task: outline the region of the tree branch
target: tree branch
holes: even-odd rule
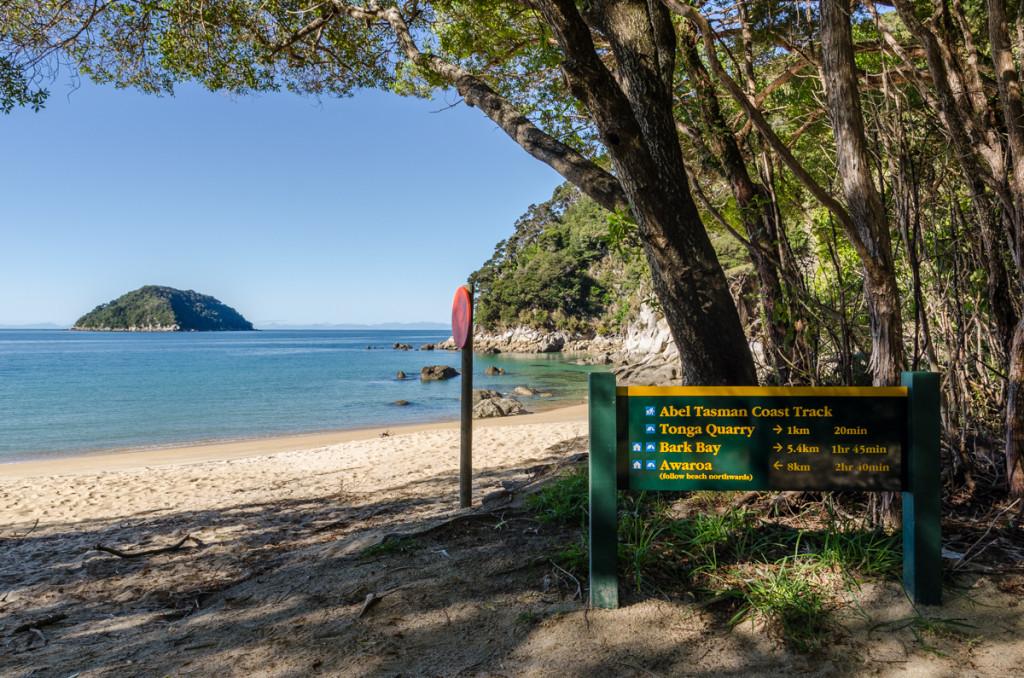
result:
[[[416,44],[408,25],[397,7],[379,8],[372,2],[366,10],[332,0],[331,5],[335,13],[360,20],[384,19],[390,25],[405,56],[415,65],[433,72],[455,87],[468,105],[479,109],[493,121],[512,139],[535,158],[547,164],[569,181],[577,186],[603,207],[611,211],[628,207],[629,202],[617,179],[611,174],[577,151],[540,129],[506,99],[498,94],[484,81],[464,68],[434,55],[423,53]]]
[[[862,261],[870,261],[870,253],[860,237],[850,216],[846,209],[815,181],[778,136],[760,111],[724,69],[717,57],[712,29],[707,19],[694,8],[683,4],[677,0],[662,0],[669,9],[696,24],[700,31],[705,45],[706,58],[712,71],[750,118],[754,125],[775,152],[808,191],[824,206],[833,213],[842,226]]]

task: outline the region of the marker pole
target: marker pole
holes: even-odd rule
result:
[[[469,296],[469,322],[468,336],[462,351],[462,381],[460,453],[460,507],[465,508],[470,507],[472,502],[472,439],[473,379],[473,289],[472,285],[466,285]]]
[[[940,605],[942,588],[941,555],[941,488],[940,465],[939,374],[930,372],[903,372],[902,385],[908,387],[908,467],[907,471],[908,491],[903,493],[903,558],[904,584],[916,603],[928,605]]]
[[[595,608],[614,609],[618,607],[617,548],[617,419],[615,375],[608,373],[590,373],[589,378],[589,419],[590,441],[589,469],[590,543],[590,605]]]

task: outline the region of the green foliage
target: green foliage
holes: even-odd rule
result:
[[[541,328],[580,331],[596,328],[608,330],[628,319],[629,313],[623,310],[628,294],[637,287],[646,265],[609,249],[608,213],[574,187],[565,183],[556,190],[551,200],[533,207],[517,221],[515,234],[497,245],[493,257],[468,278],[476,287],[475,321],[487,329],[523,323]]]
[[[833,520],[828,523],[824,534],[820,536],[816,551],[821,562],[846,572],[855,571],[867,576],[880,577],[897,577],[902,569],[901,536],[895,533],[887,533],[881,530],[867,530],[855,529],[852,525],[846,524],[839,525]]]
[[[75,329],[101,329],[124,330],[131,328],[169,328],[175,325],[181,330],[209,331],[218,330],[252,330],[254,326],[236,311],[210,296],[197,293],[191,290],[183,291],[161,286],[145,286],[108,303],[99,306],[75,322]]]
[[[829,601],[822,586],[816,580],[816,566],[812,563],[804,562],[795,557],[783,559],[774,565],[762,564],[743,574],[743,588],[736,591],[742,601],[739,612],[730,620],[734,624],[746,617],[763,619],[769,632],[784,641],[791,648],[802,651],[817,649],[823,645],[826,631],[833,626]]]
[[[618,492],[618,556],[620,576],[642,594],[665,596],[685,590],[705,599],[704,605],[726,603],[730,606],[729,621],[734,624],[746,619],[763,622],[768,633],[792,649],[803,651],[817,650],[836,626],[835,610],[840,606],[837,591],[854,591],[864,577],[899,577],[901,567],[900,536],[879,530],[860,530],[847,521],[837,521],[832,511],[821,517],[811,508],[806,517],[820,525],[819,529],[800,530],[765,520],[760,512],[737,507],[716,510],[707,506],[708,498],[700,493],[687,493],[675,501],[670,493]],[[588,472],[583,467],[567,471],[527,500],[527,505],[540,521],[580,527],[579,535],[547,554],[560,566],[580,577],[586,573],[589,560],[587,534]],[[687,506],[688,517],[677,517],[678,506]]]
[[[15,107],[28,106],[37,112],[41,110],[48,95],[48,91],[40,88],[33,88],[21,69],[16,66],[9,58],[0,56],[0,111],[8,115]]]
[[[642,257],[636,221],[628,211],[618,207],[614,212],[607,216],[609,235],[603,239],[614,252],[628,262]]]
[[[541,522],[556,522],[562,524],[585,526],[589,499],[589,475],[587,467],[578,467],[564,472],[554,481],[548,484],[538,493],[527,497],[526,506]]]

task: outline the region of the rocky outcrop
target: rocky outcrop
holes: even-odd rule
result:
[[[681,376],[681,367],[679,355],[666,320],[660,317],[649,306],[643,306],[634,322],[629,325],[622,340],[621,348],[615,356],[613,371],[616,375],[619,385],[655,385],[660,386],[679,385]]]
[[[477,419],[511,416],[527,413],[521,402],[513,398],[503,397],[499,392],[488,389],[473,389],[473,397],[474,405],[472,411],[472,418]]]
[[[620,344],[620,338],[557,332],[547,332],[524,326],[497,332],[488,332],[476,327],[473,339],[474,353],[483,355],[505,353],[598,352],[610,353],[616,351]],[[459,350],[450,338],[442,342],[425,345],[421,350]]]
[[[475,403],[483,400],[498,399],[502,398],[502,396],[498,391],[487,389],[473,389],[472,396],[472,401]]]
[[[579,364],[610,365],[621,385],[679,385],[681,377],[679,354],[666,321],[650,306],[642,306],[634,321],[619,335],[605,336],[549,332],[523,326],[496,332],[486,332],[477,327],[474,336],[474,353],[519,353],[576,352],[586,354],[575,361]],[[447,341],[427,346],[437,350],[458,350],[450,337]],[[501,369],[490,366],[484,372],[490,376],[505,373]]]
[[[643,361],[654,355],[662,355],[668,360],[678,361],[679,354],[667,322],[664,318],[659,316],[650,306],[643,306],[639,312],[636,320],[628,326],[622,338],[619,353],[621,362],[634,362]]]
[[[532,328],[522,326],[511,329],[491,333],[478,330],[474,337],[474,349],[479,352],[502,353],[545,353],[580,350],[580,342],[586,339],[581,335],[573,335],[563,332],[546,332]]]
[[[70,330],[79,331],[86,330],[90,331],[111,332],[174,332],[183,331],[179,324],[166,325],[154,324],[139,326],[117,327],[86,327],[74,326]]]
[[[517,386],[512,392],[513,394],[521,396],[530,396],[535,395],[539,392],[537,390],[526,386]]]
[[[459,372],[450,366],[442,365],[422,367],[420,378],[423,381],[446,380],[458,376]]]
[[[653,355],[641,362],[617,366],[611,370],[616,376],[616,383],[621,386],[632,386],[636,385],[653,386],[680,386],[681,368],[678,360],[670,361],[659,355]]]
[[[504,368],[500,368],[493,366],[488,366],[485,370],[485,374],[488,376],[498,376],[506,374]]]
[[[525,407],[518,400],[511,398],[490,398],[482,400],[475,405],[472,410],[472,418],[477,419],[499,417],[512,416],[526,413]]]

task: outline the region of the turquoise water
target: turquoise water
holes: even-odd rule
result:
[[[451,332],[409,331],[279,331],[207,333],[111,333],[10,330],[0,332],[0,463],[71,455],[94,451],[127,450],[221,440],[231,440],[458,419],[461,379],[423,383],[417,378],[422,366],[443,364],[461,368],[460,352],[393,350],[394,342],[418,346],[445,340]],[[552,399],[521,398],[529,410],[584,400],[587,373],[597,368],[571,365],[572,356],[499,354],[475,357],[473,386],[507,392],[521,384],[554,394]],[[506,375],[489,377],[483,373],[490,364],[506,369]],[[406,407],[389,405],[399,399],[412,403]],[[412,378],[396,379],[399,369]]]

